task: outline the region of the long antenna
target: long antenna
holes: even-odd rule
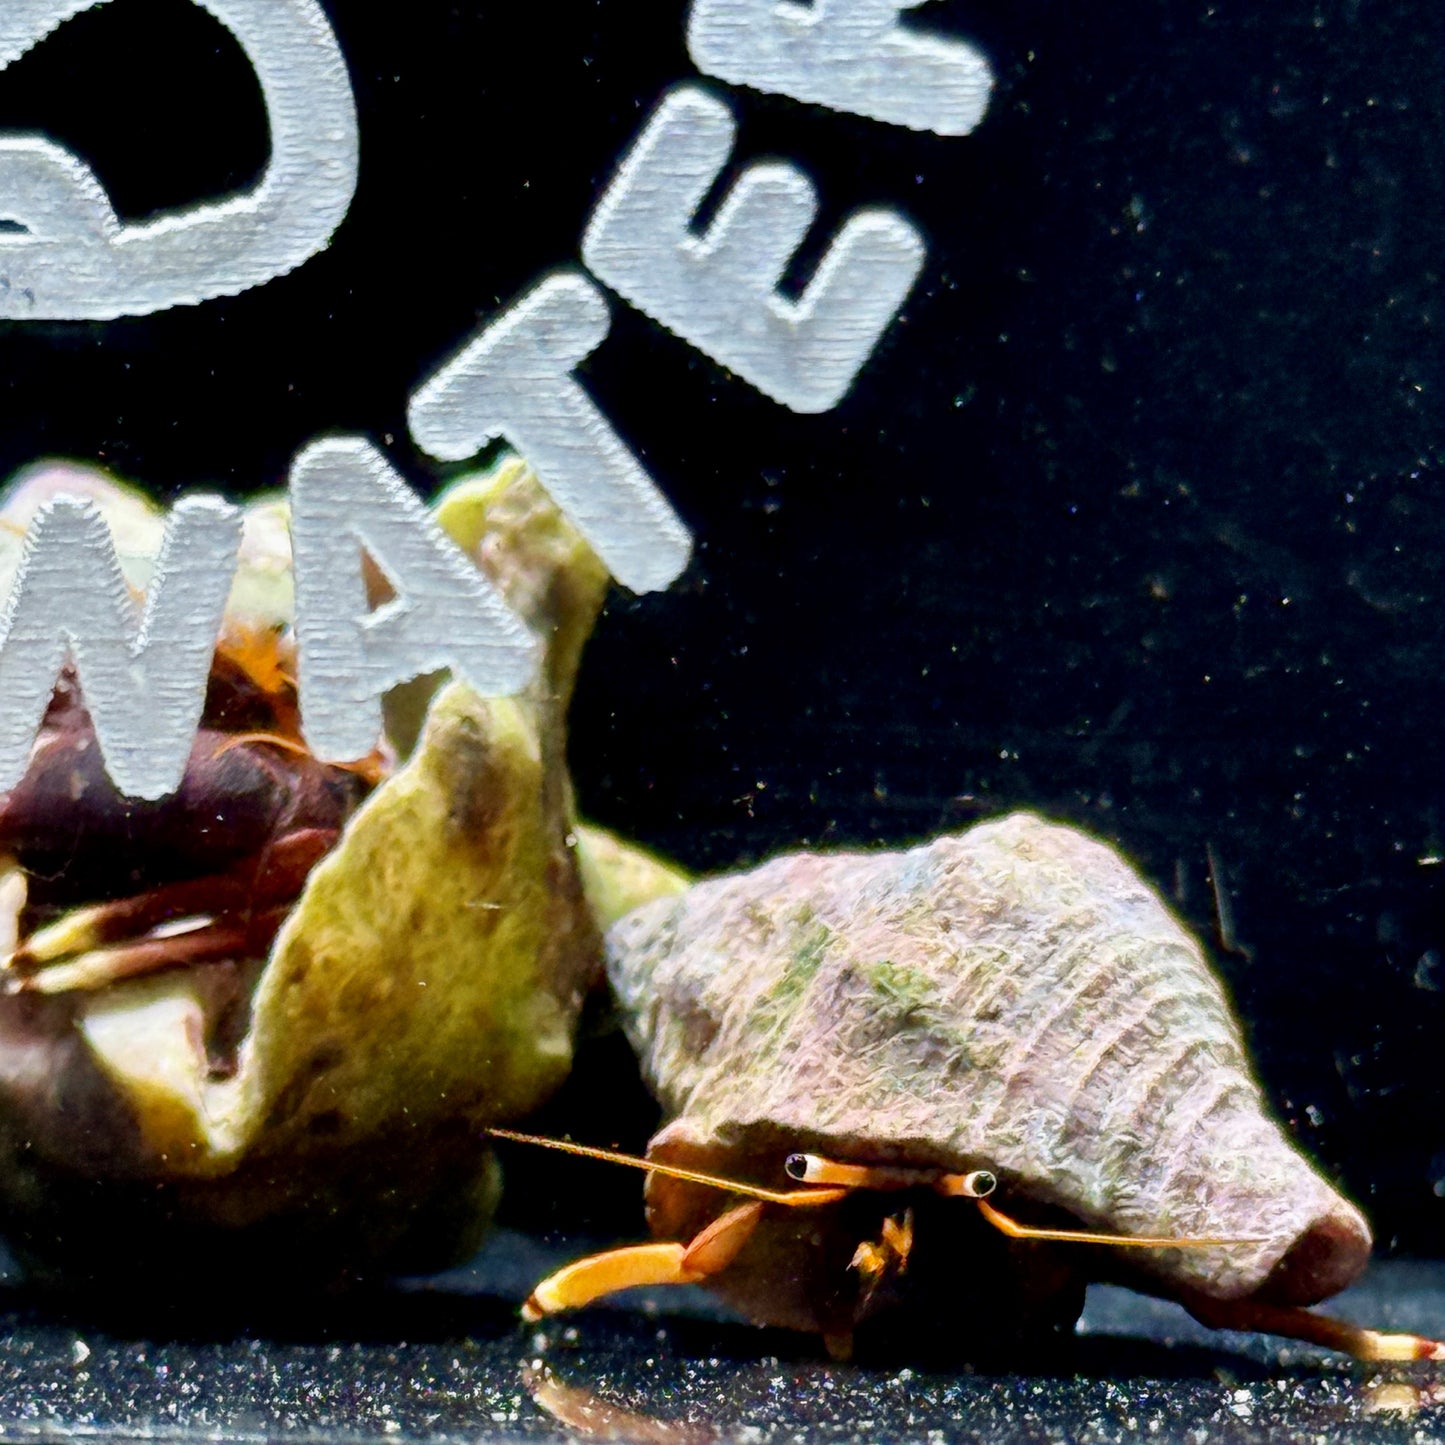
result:
[[[975,1201],[986,1219],[1003,1233],[1013,1238],[1081,1244],[1094,1244],[1118,1247],[1171,1248],[1192,1249],[1263,1243],[1264,1239],[1251,1237],[1194,1237],[1174,1238],[1158,1236],[1129,1236],[1074,1230],[1042,1228],[1022,1224],[997,1209],[987,1199],[979,1198]]]
[[[850,1193],[850,1189],[835,1187],[775,1190],[700,1171],[678,1167],[610,1150],[499,1128],[488,1128],[484,1131],[491,1136],[633,1168],[707,1186],[776,1204],[797,1207],[826,1204],[840,1200]]]

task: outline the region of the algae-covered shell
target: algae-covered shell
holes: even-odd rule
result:
[[[225,1264],[274,1273],[381,1263],[432,1263],[469,1246],[492,1206],[496,1180],[479,1129],[533,1110],[566,1076],[582,999],[601,971],[600,936],[582,894],[565,760],[564,713],[578,659],[607,585],[606,571],[519,461],[509,460],[448,490],[435,511],[547,645],[537,684],[516,699],[484,699],[463,684],[429,680],[393,693],[387,709],[391,764],[375,789],[350,794],[339,842],[312,870],[268,951],[50,996],[18,991],[0,999],[0,1225],[31,1257],[71,1277],[135,1266],[150,1277],[194,1273],[184,1240],[226,1227]],[[92,496],[112,523],[132,591],[143,594],[164,518],[144,497],[95,473],[56,464],[26,478],[4,512],[16,524],[0,540],[0,569],[12,566],[19,535],[38,498],[61,491]],[[285,659],[293,596],[283,502],[253,504],[222,638],[270,636]],[[125,832],[130,850],[86,843],[95,793],[51,821],[71,829],[94,869],[129,867],[160,820],[175,834],[181,801],[124,808],[105,825]],[[16,801],[0,800],[2,846],[24,871],[35,818]],[[225,837],[230,799],[219,795],[211,831]],[[168,879],[185,865],[168,854]]]
[[[608,932],[609,975],[667,1121],[649,1151],[658,1160],[749,1176],[795,1147],[845,1159],[995,1171],[1003,1208],[1049,1206],[1098,1231],[1174,1238],[1223,1237],[1250,1241],[1201,1249],[1116,1251],[1092,1273],[1145,1274],[1156,1291],[1185,1298],[1311,1303],[1344,1287],[1366,1263],[1371,1239],[1363,1217],[1298,1153],[1268,1114],[1225,994],[1197,945],[1138,874],[1107,846],[1069,828],[1020,813],[905,852],[785,856],[748,873],[708,881],[635,910]],[[728,1292],[759,1319],[806,1326],[810,1309],[789,1280],[807,1271],[760,1250],[754,1256],[767,1278],[729,1271]],[[648,1196],[655,1230],[682,1238],[697,1224],[704,1190],[653,1175]]]

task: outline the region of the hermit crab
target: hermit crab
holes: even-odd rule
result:
[[[1140,876],[1111,848],[1073,829],[1022,812],[904,852],[801,854],[690,887],[660,871],[655,898],[614,923],[606,937],[609,977],[665,1121],[646,1152],[648,1224],[660,1241],[582,1259],[539,1284],[525,1308],[530,1319],[633,1285],[702,1281],[755,1321],[819,1333],[838,1356],[869,1331],[895,1345],[909,1330],[973,1345],[1073,1326],[1087,1279],[1111,1280],[1178,1300],[1209,1326],[1272,1331],[1370,1358],[1445,1358],[1445,1345],[1353,1327],[1305,1308],[1343,1288],[1366,1264],[1372,1241],[1364,1218],[1296,1150],[1268,1114],[1223,990],[1194,941]]]
[[[292,634],[292,569],[284,503],[258,502],[247,511],[241,563],[212,670],[204,715],[180,792],[158,804],[122,798],[106,779],[75,678],[63,675],[23,782],[0,800],[4,960],[0,981],[0,1227],[36,1270],[76,1282],[135,1269],[151,1284],[196,1279],[192,1249],[221,1230],[229,1248],[207,1253],[206,1288],[228,1269],[241,1280],[428,1265],[466,1251],[486,1220],[497,1185],[480,1126],[531,1111],[566,1077],[578,1011],[600,968],[600,935],[582,894],[562,725],[576,666],[607,584],[606,571],[520,462],[508,460],[444,493],[433,514],[547,645],[538,683],[517,699],[484,699],[460,683],[427,678],[388,697],[386,740],[372,757],[342,768],[312,757],[298,724]],[[165,520],[147,499],[94,471],[52,464],[19,479],[0,515],[0,573],[13,573],[29,518],[50,495],[82,494],[106,514],[131,592],[142,598]]]

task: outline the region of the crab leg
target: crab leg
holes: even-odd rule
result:
[[[748,1201],[723,1213],[687,1243],[662,1243],[623,1247],[588,1256],[563,1267],[538,1285],[521,1309],[529,1323],[561,1310],[578,1308],[616,1291],[637,1286],[697,1283],[721,1271],[734,1260],[756,1228],[766,1204],[807,1208],[837,1202],[851,1192],[847,1187],[776,1190],[603,1149],[493,1127],[486,1132],[494,1136],[643,1170],[749,1197]]]
[[[734,1260],[753,1233],[765,1207],[761,1201],[751,1201],[731,1209],[703,1229],[688,1244],[674,1243],[639,1245],[610,1250],[573,1262],[540,1283],[522,1307],[523,1318],[532,1323],[551,1313],[582,1307],[616,1291],[643,1285],[697,1284],[727,1267]]]
[[[126,939],[144,943],[146,934],[174,920],[202,916],[211,918],[259,911],[296,897],[312,867],[334,846],[338,834],[336,829],[299,829],[232,867],[228,872],[161,886],[133,896],[74,910],[54,924],[36,931],[11,954],[5,966],[20,973],[28,973],[71,955],[87,953]]]
[[[685,1245],[677,1243],[661,1243],[618,1248],[579,1259],[552,1274],[538,1284],[521,1308],[522,1319],[533,1324],[547,1315],[581,1307],[612,1293],[633,1287],[695,1282],[702,1277],[689,1275],[684,1268]]]
[[[1387,1333],[1360,1327],[1296,1306],[1273,1305],[1247,1299],[1223,1302],[1194,1296],[1185,1301],[1188,1309],[1202,1323],[1212,1328],[1269,1333],[1336,1350],[1363,1361],[1445,1360],[1445,1344],[1408,1333]]]
[[[864,1286],[863,1296],[865,1303],[889,1273],[906,1274],[914,1240],[913,1211],[909,1208],[900,1216],[883,1218],[878,1241],[863,1240],[859,1243],[848,1267],[857,1271]]]
[[[92,950],[28,975],[15,976],[10,982],[11,993],[57,994],[102,988],[117,982],[178,966],[255,956],[265,950],[291,909],[288,903],[247,917],[218,920],[204,917],[181,921],[139,941]]]

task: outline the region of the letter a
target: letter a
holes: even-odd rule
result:
[[[295,458],[290,479],[299,661],[299,693],[306,739],[318,756],[336,761],[362,758],[376,746],[383,727],[382,698],[391,687],[445,668],[485,695],[511,695],[528,685],[536,666],[536,640],[509,609],[496,588],[442,531],[403,479],[365,437],[348,436],[316,440]],[[369,610],[361,561],[363,547],[388,578],[398,596],[373,611]]]
[[[203,707],[211,662],[234,570],[241,532],[240,512],[217,498],[188,498],[177,504],[170,517],[150,585],[143,619],[138,619],[107,524],[93,501],[61,495],[42,507],[31,526],[0,633],[0,792],[14,787],[24,775],[32,745],[67,655],[73,659],[108,774],[122,794],[153,801],[179,788]]]

